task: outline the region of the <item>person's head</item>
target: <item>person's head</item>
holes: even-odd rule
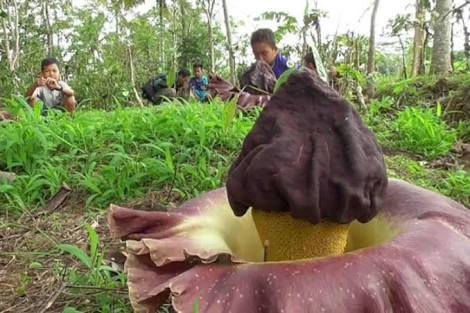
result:
[[[183,68],[179,70],[177,74],[178,80],[188,78],[190,75],[190,73],[188,69],[187,68]]]
[[[186,80],[186,83],[191,75],[191,74],[187,68],[183,68],[178,71],[178,76],[176,80],[176,86],[183,86],[185,82]]]
[[[198,63],[195,63],[193,66],[193,75],[197,78],[199,79],[202,78],[203,74],[203,68],[202,64]]]
[[[329,72],[330,78],[334,79],[338,78],[338,73],[337,68],[333,65],[332,64],[329,68]]]
[[[314,56],[312,51],[310,51],[305,55],[304,60],[304,65],[308,68],[315,71],[317,70],[317,68]]]
[[[56,80],[60,80],[60,76],[59,63],[57,59],[52,57],[44,58],[41,62],[41,67],[42,77],[47,78],[52,78]]]
[[[252,33],[251,38],[251,46],[256,60],[262,60],[270,65],[274,64],[278,50],[277,48],[274,34],[272,30],[267,28],[259,29]]]

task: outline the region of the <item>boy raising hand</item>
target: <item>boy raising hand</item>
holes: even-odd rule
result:
[[[74,96],[74,92],[65,82],[60,80],[61,77],[57,59],[50,57],[41,61],[41,77],[31,86],[26,95],[28,99],[28,103],[33,107],[40,99],[44,105],[44,112],[46,112],[50,109],[54,109],[65,110],[69,112],[74,112],[76,101]]]

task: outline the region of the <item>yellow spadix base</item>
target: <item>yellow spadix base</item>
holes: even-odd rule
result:
[[[266,261],[277,261],[294,260],[326,256],[339,255],[344,253],[348,238],[349,224],[338,224],[325,221],[315,225],[312,224],[307,221],[293,218],[288,212],[268,212],[260,210],[252,210],[252,216],[262,243],[269,241],[266,252]]]

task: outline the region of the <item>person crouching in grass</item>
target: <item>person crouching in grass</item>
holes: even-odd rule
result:
[[[68,84],[61,80],[61,77],[58,60],[52,57],[44,59],[41,63],[41,75],[39,79],[33,83],[27,92],[26,96],[27,96],[29,105],[33,107],[37,104],[40,99],[43,103],[43,113],[45,116],[50,109],[57,109],[62,111],[75,112],[76,101],[74,96],[74,92]]]
[[[190,87],[193,94],[200,102],[207,102],[212,100],[211,96],[209,92],[209,85],[208,78],[203,75],[203,68],[202,64],[193,64],[193,73],[194,77],[191,78],[190,83]]]

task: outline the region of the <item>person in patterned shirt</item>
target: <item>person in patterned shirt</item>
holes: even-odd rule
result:
[[[43,102],[43,114],[47,114],[50,109],[56,109],[64,111],[73,112],[75,111],[76,101],[74,96],[74,92],[68,84],[61,80],[61,77],[58,60],[54,58],[50,57],[41,61],[41,75],[39,79],[33,83],[27,92],[28,103],[33,107],[37,104],[39,100]]]

